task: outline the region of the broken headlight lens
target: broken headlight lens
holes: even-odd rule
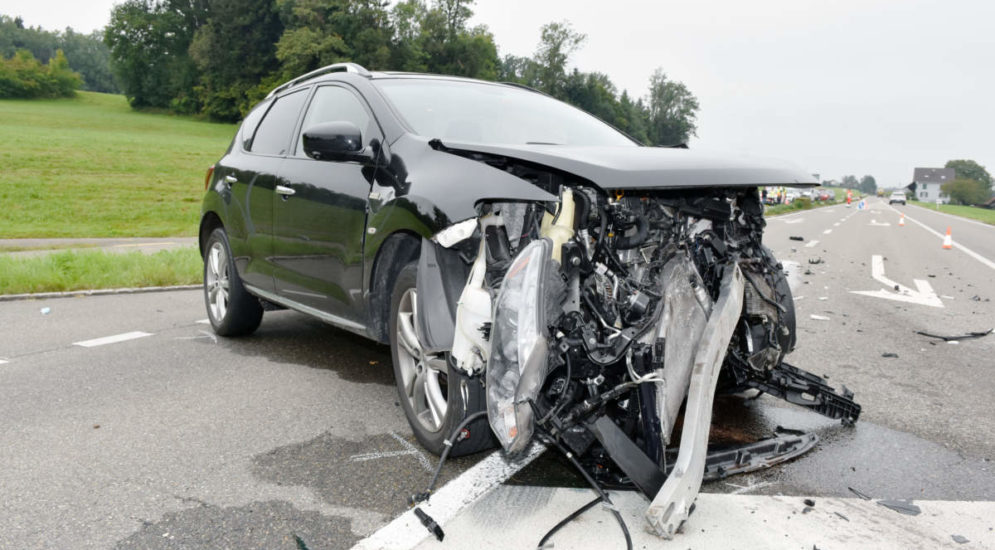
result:
[[[491,350],[486,370],[487,398],[487,410],[490,424],[505,450],[511,453],[522,451],[531,439],[533,431],[533,415],[529,401],[536,398],[545,376],[548,342],[545,333],[545,305],[546,278],[556,266],[551,259],[552,243],[546,239],[540,239],[527,244],[514,260],[507,271],[496,302],[491,333]]]

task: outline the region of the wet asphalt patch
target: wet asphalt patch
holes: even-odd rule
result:
[[[302,511],[283,501],[255,502],[241,507],[218,507],[210,505],[201,505],[181,511],[167,514],[158,523],[145,522],[139,530],[116,545],[114,550],[154,549],[213,550],[219,549],[264,548],[271,550],[299,550],[302,544],[311,550],[349,547],[359,539],[350,529],[350,520],[339,517],[329,517],[318,512]]]
[[[349,382],[394,385],[394,377],[389,347],[377,343],[295,312],[279,311],[267,313],[260,328],[250,336],[232,339],[220,339],[218,343],[234,354],[256,358],[260,357],[276,362],[332,371],[340,378]]]
[[[410,435],[390,433],[374,435],[357,441],[336,437],[326,433],[305,442],[281,447],[253,458],[252,472],[255,476],[265,481],[284,486],[302,486],[311,490],[317,497],[330,504],[373,511],[393,517],[407,510],[407,497],[425,490],[438,459],[422,449]],[[449,460],[443,469],[438,483],[440,487],[486,456],[486,452],[471,456]]]

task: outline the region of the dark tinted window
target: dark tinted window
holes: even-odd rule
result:
[[[444,79],[399,79],[378,79],[373,81],[394,106],[416,134],[427,137],[490,144],[545,144],[591,146],[637,146],[634,142],[607,124],[581,110],[542,94],[514,87],[476,82],[457,81]]]
[[[347,89],[335,86],[324,86],[318,88],[310,104],[302,126],[302,134],[314,125],[326,122],[348,121],[353,123],[362,131],[363,139],[367,141],[370,139],[371,119],[359,98]],[[296,156],[305,157],[302,145],[302,137],[298,137]]]
[[[245,119],[242,124],[241,133],[242,145],[244,149],[251,150],[253,138],[257,127],[262,117],[266,112],[270,102],[264,102],[253,109]]]
[[[251,144],[250,151],[261,154],[278,155],[285,154],[289,145],[291,136],[299,116],[300,110],[307,95],[306,90],[302,90],[277,99],[259,125]]]

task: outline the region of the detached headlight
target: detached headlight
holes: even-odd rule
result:
[[[495,306],[490,338],[491,350],[486,370],[487,408],[490,425],[507,452],[516,453],[524,450],[533,435],[533,414],[529,401],[535,399],[546,376],[548,345],[546,334],[546,305],[549,299],[548,293],[557,291],[556,282],[548,280],[549,276],[556,277],[556,264],[551,261],[552,243],[546,239],[539,239],[526,245],[512,263],[505,276]]]

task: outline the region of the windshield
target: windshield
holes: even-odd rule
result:
[[[628,137],[596,118],[578,109],[539,93],[508,86],[474,82],[434,79],[405,79],[378,79],[374,82],[416,134],[430,138],[487,144],[541,144],[591,146],[637,146]]]

